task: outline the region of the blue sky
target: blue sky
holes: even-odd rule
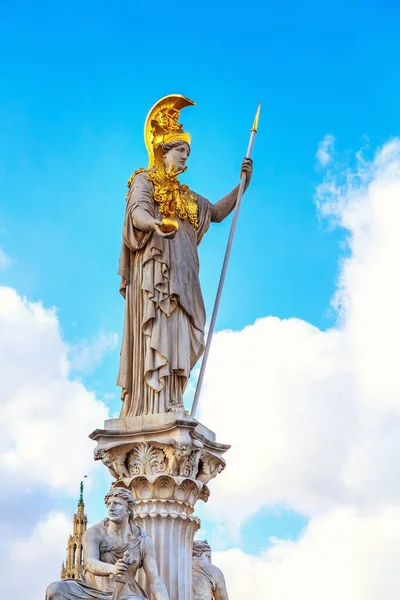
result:
[[[336,289],[340,260],[348,255],[348,232],[319,217],[313,198],[326,173],[316,157],[318,145],[328,133],[334,136],[336,169],[355,164],[355,153],[362,147],[367,160],[388,140],[399,134],[400,81],[398,75],[400,7],[396,2],[271,2],[162,3],[128,2],[5,2],[0,7],[0,148],[0,246],[11,260],[8,268],[0,271],[0,283],[49,308],[55,306],[65,343],[74,346],[123,329],[123,299],[119,296],[117,271],[127,179],[133,170],[147,164],[142,128],[147,111],[157,99],[169,93],[183,93],[197,103],[181,113],[181,121],[192,136],[192,151],[183,181],[214,202],[236,185],[257,102],[263,103],[254,153],[254,180],[244,199],[216,329],[239,330],[270,314],[281,319],[297,317],[325,332],[336,324],[336,315],[330,304]],[[241,549],[256,554],[267,545],[269,536],[297,538],[309,515],[270,505],[251,516],[242,527]],[[210,316],[230,224],[230,220],[212,227],[200,247],[201,277],[207,312]],[[114,386],[118,366],[118,346],[105,354],[101,363],[74,374],[115,412],[119,409],[118,389]],[[54,506],[72,512],[76,500],[71,494],[49,491],[42,508]],[[102,481],[88,494],[88,511],[100,518],[102,509],[96,497],[107,483]],[[203,525],[208,534],[212,524],[205,515]]]

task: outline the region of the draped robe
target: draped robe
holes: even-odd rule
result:
[[[148,596],[135,580],[137,570],[142,567],[145,556],[146,539],[150,537],[138,528],[139,534],[134,542],[118,546],[108,540],[109,519],[106,519],[96,526],[100,531],[103,538],[99,548],[99,560],[106,563],[113,564],[123,557],[125,551],[129,550],[134,561],[129,565],[126,575],[130,580],[123,588],[120,600],[147,600]],[[114,581],[107,576],[94,575],[85,569],[83,580],[68,579],[50,584],[46,592],[46,600],[111,600],[115,585]]]
[[[120,417],[124,417],[166,412],[172,409],[183,408],[182,395],[193,367],[204,351],[205,310],[199,282],[199,263],[197,247],[210,225],[212,203],[194,192],[198,208],[198,226],[197,230],[188,220],[179,219],[179,227],[174,239],[163,238],[153,231],[144,233],[136,226],[135,211],[139,207],[153,217],[161,219],[154,197],[153,183],[147,179],[146,172],[135,175],[129,190],[123,232],[123,241],[119,269],[122,278],[121,292],[126,298],[124,328],[117,385],[121,386],[123,404]]]
[[[217,588],[217,582],[213,566],[207,560],[193,558],[192,572],[193,592],[193,600],[212,600],[214,597],[214,593]]]

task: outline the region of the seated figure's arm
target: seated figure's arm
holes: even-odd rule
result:
[[[216,572],[216,589],[214,592],[214,600],[229,600],[224,576],[221,570],[216,567],[214,567]]]
[[[159,574],[155,556],[154,547],[150,537],[146,536],[143,541],[145,545],[145,557],[143,563],[143,567],[153,595],[155,600],[169,600],[169,596],[166,587]]]
[[[100,536],[91,528],[85,532],[82,539],[83,547],[84,565],[85,569],[94,575],[103,576],[107,576],[117,573],[117,565],[110,564],[99,560]]]

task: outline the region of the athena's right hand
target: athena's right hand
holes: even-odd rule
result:
[[[168,239],[172,239],[176,234],[176,230],[172,231],[173,232],[166,233],[162,231],[161,226],[163,226],[163,224],[161,220],[155,220],[153,224],[153,227],[157,234],[164,238]]]

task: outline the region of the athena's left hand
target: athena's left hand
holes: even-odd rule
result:
[[[251,178],[253,173],[253,162],[251,158],[246,158],[242,161],[241,170],[241,177],[244,172],[246,176],[246,183],[245,187],[247,188],[250,183]]]

